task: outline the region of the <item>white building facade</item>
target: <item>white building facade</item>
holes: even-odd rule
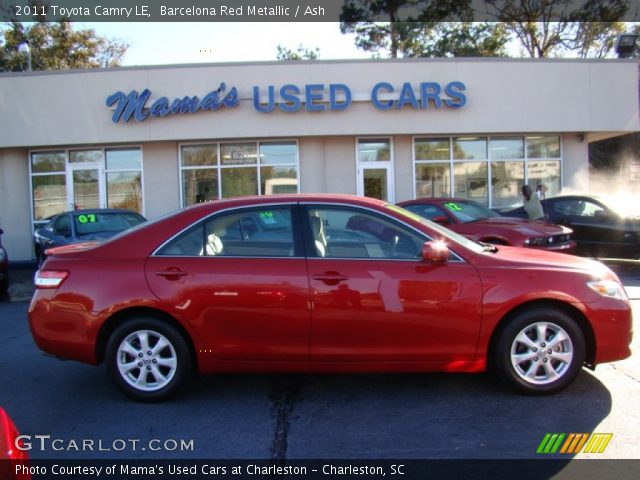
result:
[[[33,259],[32,232],[50,215],[74,208],[118,207],[136,210],[150,219],[197,202],[242,195],[300,192],[349,193],[376,197],[395,202],[422,196],[471,198],[491,207],[518,205],[521,184],[545,184],[549,197],[565,187],[583,187],[588,177],[588,142],[639,131],[638,68],[636,61],[523,60],[517,59],[425,59],[421,60],[324,61],[144,67],[7,74],[0,75],[0,225],[5,231],[3,242],[13,262]]]

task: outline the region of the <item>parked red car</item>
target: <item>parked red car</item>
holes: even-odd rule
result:
[[[567,253],[573,253],[577,244],[572,238],[572,230],[567,227],[519,218],[505,217],[479,203],[472,200],[453,198],[421,198],[398,203],[402,207],[459,233],[472,240],[494,244],[536,248]]]
[[[199,204],[134,228],[104,243],[53,248],[36,278],[36,290],[28,311],[31,330],[38,347],[50,354],[91,364],[105,363],[115,385],[136,400],[161,400],[178,391],[193,372],[480,372],[490,367],[511,385],[524,392],[541,394],[560,391],[575,379],[582,367],[623,359],[630,355],[631,307],[616,274],[596,261],[544,251],[481,245],[396,206],[376,200],[344,195],[277,195],[239,198]]]
[[[27,451],[23,449],[17,448],[15,442],[19,435],[18,430],[6,411],[0,407],[0,479],[5,480],[31,480],[31,475],[28,468],[29,466]]]

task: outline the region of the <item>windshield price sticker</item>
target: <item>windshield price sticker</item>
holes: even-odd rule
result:
[[[95,223],[97,222],[96,215],[94,214],[81,214],[76,217],[79,223],[83,224],[90,223]]]
[[[273,224],[277,223],[276,219],[274,217],[274,213],[270,211],[266,211],[264,212],[260,212],[260,214],[259,215],[264,224]]]
[[[445,203],[445,207],[446,207],[450,210],[455,212],[459,212],[463,211],[463,208],[461,206],[454,202],[447,202],[449,203]]]

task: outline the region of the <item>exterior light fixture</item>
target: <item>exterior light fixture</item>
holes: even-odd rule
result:
[[[639,35],[626,33],[618,35],[615,46],[615,52],[619,58],[630,58],[636,49],[636,45],[637,41]]]

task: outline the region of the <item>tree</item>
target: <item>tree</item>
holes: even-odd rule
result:
[[[0,71],[16,71],[27,70],[27,59],[25,54],[20,51],[20,46],[28,42],[33,70],[63,70],[75,68],[94,68],[119,66],[128,46],[125,42],[96,35],[94,29],[86,29],[74,30],[71,23],[65,19],[55,23],[38,22],[26,27],[22,22],[12,22],[9,27],[0,32]]]
[[[504,25],[498,23],[460,22],[438,22],[426,24],[414,24],[413,32],[403,43],[403,56],[408,57],[488,57],[507,56],[506,46],[510,41]]]
[[[310,49],[306,48],[301,44],[297,47],[296,51],[287,48],[279,44],[277,47],[277,60],[281,61],[296,60],[315,60],[319,58],[319,54],[320,52],[319,48]]]
[[[620,22],[629,7],[625,0],[589,0],[584,3],[573,0],[487,0],[497,20],[504,22],[506,29],[515,36],[530,57],[544,57],[561,56],[571,51],[584,58],[593,56],[604,57],[609,53],[615,40],[615,36],[623,30],[625,26]]]
[[[445,20],[473,20],[473,13],[470,0],[348,0],[344,5],[340,16],[342,33],[356,33],[356,47],[378,54],[388,51],[391,58],[403,57],[475,56],[506,56],[505,46],[508,42],[508,37],[504,28],[496,23],[453,22]]]

